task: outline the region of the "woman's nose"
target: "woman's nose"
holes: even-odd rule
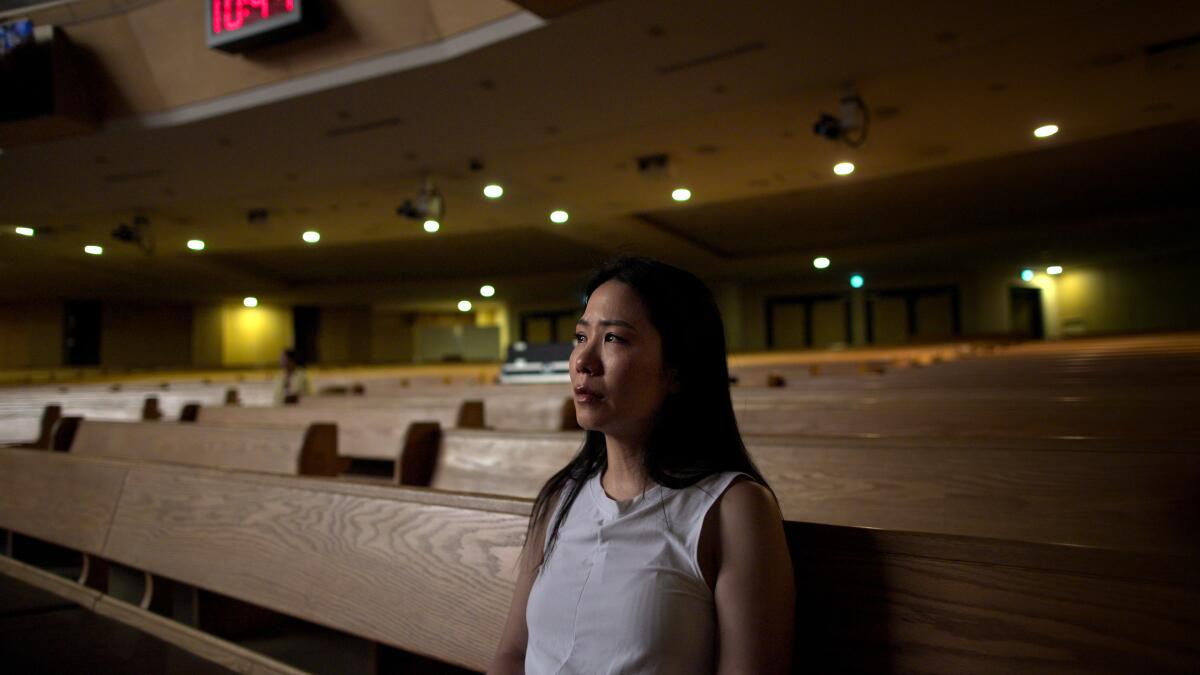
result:
[[[575,369],[577,372],[592,375],[598,374],[600,369],[600,365],[594,350],[588,342],[576,346],[573,356]]]

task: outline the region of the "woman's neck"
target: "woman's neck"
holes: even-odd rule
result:
[[[641,494],[649,487],[651,482],[645,471],[643,457],[644,443],[633,444],[606,434],[607,467],[601,478],[601,485],[609,497],[622,502]]]

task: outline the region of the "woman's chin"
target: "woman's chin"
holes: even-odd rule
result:
[[[595,414],[593,410],[583,409],[577,405],[576,408],[576,421],[579,427],[587,431],[603,431],[602,427],[603,423],[600,415]]]

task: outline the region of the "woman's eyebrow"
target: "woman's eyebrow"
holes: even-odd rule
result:
[[[601,326],[619,326],[637,332],[637,329],[631,323],[617,319],[602,319],[597,323]],[[577,322],[577,325],[587,326],[591,323],[584,318],[580,318]]]

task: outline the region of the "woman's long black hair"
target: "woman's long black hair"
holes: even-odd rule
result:
[[[739,432],[731,400],[724,329],[720,313],[710,290],[700,279],[687,271],[647,258],[622,256],[612,259],[594,271],[585,286],[587,298],[606,281],[615,280],[630,286],[639,296],[661,338],[663,368],[675,371],[675,385],[662,404],[644,452],[644,467],[648,477],[667,488],[686,488],[713,474],[730,471],[743,472],[764,486],[768,485],[749,457]],[[527,547],[548,520],[557,498],[561,505],[546,534],[544,552],[547,559],[554,547],[561,524],[586,481],[605,469],[607,460],[605,435],[597,431],[587,431],[583,446],[570,463],[547,481],[535,499],[526,539]]]

